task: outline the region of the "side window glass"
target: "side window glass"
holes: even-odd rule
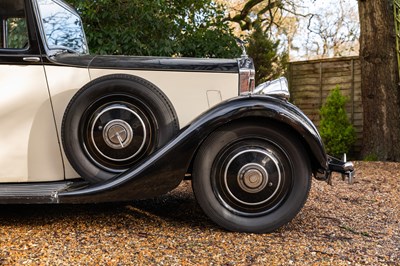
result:
[[[28,35],[27,24],[25,18],[10,18],[5,21],[6,27],[6,47],[4,48],[15,49],[22,49],[27,48],[28,44]]]
[[[24,1],[20,0],[1,0],[0,5],[0,49],[23,49],[28,48],[29,40],[28,30],[26,17],[25,10]]]
[[[47,44],[50,49],[56,49],[61,48],[71,50],[80,53],[87,53],[87,48],[82,23],[80,17],[67,8],[52,0],[38,0],[40,14],[41,16],[42,24],[46,39]]]

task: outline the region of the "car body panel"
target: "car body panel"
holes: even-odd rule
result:
[[[91,80],[107,75],[114,74],[127,74],[141,77],[151,82],[161,89],[172,103],[176,111],[179,123],[182,127],[186,125],[197,116],[214,105],[222,101],[233,97],[237,95],[237,91],[230,89],[237,87],[238,79],[237,74],[229,73],[195,72],[188,73],[184,72],[170,71],[163,72],[132,70],[98,69],[92,69],[88,70],[84,68],[59,65],[54,64],[45,66],[52,101],[59,139],[61,140],[60,131],[61,133],[62,121],[66,107],[71,99],[77,91]],[[66,158],[63,151],[65,174],[65,179],[73,179],[80,176],[73,169]]]
[[[20,151],[26,156],[19,155],[20,160],[12,160],[12,164],[7,161],[1,162],[8,166],[3,168],[8,174],[1,174],[0,182],[49,181],[55,181],[60,180],[60,175],[46,174],[46,171],[53,173],[55,165],[66,172],[61,174],[67,179],[73,179],[79,177],[65,158],[64,151],[62,158],[65,165],[60,167],[59,163],[51,164],[45,164],[46,160],[42,160],[43,163],[30,163],[26,170],[18,166],[21,160],[36,162],[39,158],[59,158],[61,139],[60,135],[62,122],[66,107],[71,99],[77,91],[91,80],[110,74],[126,74],[138,76],[151,82],[161,89],[172,103],[176,111],[179,122],[182,127],[186,125],[197,116],[214,105],[227,99],[237,96],[238,80],[238,74],[229,72],[221,73],[216,73],[209,71],[200,72],[172,71],[131,70],[127,69],[118,70],[110,68],[96,69],[88,69],[84,67],[70,66],[53,62],[52,64],[48,63],[43,66],[37,65],[33,66],[21,65],[20,67],[0,64],[5,69],[3,73],[9,72],[11,68],[16,77],[9,76],[1,81],[8,84],[12,78],[18,79],[21,75],[28,78],[18,80],[22,85],[14,84],[25,90],[31,90],[25,87],[30,84],[32,80],[37,80],[40,76],[42,90],[41,95],[33,91],[26,93],[19,91],[30,100],[40,97],[40,102],[26,112],[34,115],[46,100],[48,108],[47,125],[52,125],[56,122],[58,137],[43,138],[57,140],[52,143],[46,143],[47,149],[40,149],[44,153],[42,157],[37,156],[35,152],[28,152],[28,142],[40,145],[42,136],[47,136],[51,131],[44,127],[36,127],[38,132],[29,137],[24,137],[26,144]],[[8,99],[13,95],[2,97],[3,101],[7,101],[7,105],[3,105],[2,109],[4,114],[12,101]],[[31,74],[26,72],[33,67],[37,70]],[[21,94],[17,100],[23,105],[22,97]],[[31,129],[25,128],[20,132],[27,132]],[[13,142],[21,142],[20,137]],[[33,170],[32,166],[42,170]],[[20,173],[12,173],[11,169]],[[30,92],[34,97],[30,98]],[[51,113],[54,109],[54,117]],[[191,62],[192,58],[186,61]],[[31,128],[34,126],[32,121]],[[16,128],[10,126],[7,128]],[[51,97],[49,100],[49,92]],[[6,130],[3,134],[7,134]]]
[[[211,107],[211,105],[236,96],[238,95],[238,91],[231,88],[238,88],[238,75],[231,73],[219,73],[219,74],[208,72],[194,72],[158,71],[121,70],[105,69],[90,69],[90,76],[94,79],[111,74],[127,74],[141,77],[152,83],[163,91],[171,102],[176,112],[180,126],[182,127],[186,125],[197,116]],[[215,95],[219,95],[219,99]],[[211,94],[212,91],[216,94]]]
[[[177,113],[180,125],[184,126],[192,120],[198,115],[214,105],[224,100],[234,97],[238,95],[238,64],[237,60],[227,59],[205,59],[183,58],[147,57],[123,56],[78,56],[69,54],[57,56],[47,62],[53,62],[53,66],[62,65],[73,67],[88,67],[91,80],[107,75],[114,74],[127,74],[143,78],[155,85],[165,93],[167,97],[172,103]]]
[[[65,155],[62,145],[58,144],[62,142],[61,138],[62,122],[65,111],[68,104],[71,99],[81,87],[90,81],[89,73],[87,68],[83,68],[51,65],[45,65],[46,74],[54,113],[54,120],[49,122],[56,123],[58,137],[59,143],[57,144],[62,153],[62,156],[64,164],[64,171],[65,179],[71,179],[78,178],[79,176],[69,163]]]
[[[0,58],[0,68],[5,69],[0,73],[14,73],[1,76],[0,83],[9,84],[13,78],[19,81],[12,86],[18,86],[18,90],[12,88],[13,94],[2,89],[2,102],[8,102],[0,107],[0,114],[4,116],[12,109],[8,105],[26,105],[20,112],[7,117],[8,121],[1,121],[0,133],[7,136],[2,139],[1,156],[8,159],[0,161],[0,183],[57,181],[65,179],[74,179],[79,177],[66,158],[61,143],[61,126],[66,107],[73,96],[77,91],[90,81],[99,77],[115,73],[135,75],[144,78],[153,83],[166,93],[177,110],[178,119],[182,127],[198,115],[212,106],[226,99],[236,96],[238,88],[238,67],[237,60],[228,59],[185,59],[145,57],[111,56],[93,56],[88,55],[80,56],[67,54],[50,57],[40,54],[41,40],[31,36],[29,48],[25,50],[15,49],[1,49]],[[26,120],[25,126],[19,129],[10,123],[18,121],[19,116]],[[33,80],[42,84],[40,93],[30,90]],[[48,112],[41,117],[35,116],[38,112],[43,113],[46,108]],[[19,95],[19,99],[11,100],[13,95]],[[34,101],[27,105],[22,99]],[[30,114],[32,118],[24,117],[25,112]],[[88,70],[91,63],[96,68]],[[181,101],[182,97],[186,97],[186,101]],[[164,71],[153,71],[158,68]],[[24,61],[28,58],[34,61]],[[14,129],[10,135],[10,128]],[[35,36],[31,30],[30,35]],[[55,122],[57,128],[53,128]]]
[[[1,122],[0,131],[0,182],[29,182],[63,180],[64,178],[63,169],[52,109],[43,66],[35,65],[16,65],[18,66],[0,64],[0,71],[1,75],[0,82],[0,118]]]
[[[65,156],[61,142],[62,122],[66,107],[75,93],[91,80],[114,73],[134,75],[145,79],[154,84],[167,95],[176,111],[180,125],[184,126],[198,115],[221,101],[238,95],[238,59],[207,59],[152,57],[80,55],[65,53],[49,53],[45,38],[38,37],[43,36],[44,31],[40,24],[40,17],[36,1],[25,1],[26,15],[29,31],[29,47],[25,49],[0,49],[0,66],[7,68],[12,65],[19,65],[25,68],[36,66],[42,73],[33,74],[35,78],[42,77],[42,82],[48,82],[43,84],[42,101],[47,100],[47,105],[50,111],[41,123],[53,127],[56,123],[56,130],[48,132],[44,126],[35,126],[35,134],[24,136],[25,141],[17,144],[24,147],[18,149],[19,160],[4,159],[1,164],[7,165],[0,176],[0,183],[54,181],[79,178],[79,176],[71,166]],[[32,79],[24,72],[16,70],[15,75],[29,78],[20,80],[25,81],[24,86],[29,86]],[[28,149],[28,142],[37,145],[43,155],[37,156],[32,148]],[[53,139],[53,143],[46,142],[45,148],[39,148],[44,145],[41,135],[44,140]],[[23,131],[30,133],[31,129],[26,126]],[[38,111],[31,108],[29,113],[33,114]],[[9,128],[4,130],[5,134],[10,132]],[[39,158],[49,158],[49,162]],[[53,176],[54,170],[60,173]],[[3,153],[9,153],[4,148]],[[30,163],[24,165],[24,160]],[[3,97],[4,102],[8,97]],[[20,11],[19,16],[24,15]],[[15,143],[12,147],[18,147]]]
[[[238,73],[238,63],[236,59],[195,58],[186,58],[139,56],[106,55],[80,55],[64,53],[51,57],[49,62],[54,62],[57,64],[78,67],[98,68],[117,69],[143,70],[160,71],[176,71],[199,72],[226,73]]]

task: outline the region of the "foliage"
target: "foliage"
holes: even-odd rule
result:
[[[131,0],[127,1],[101,0],[97,1],[67,0],[76,8],[82,17],[91,51],[98,54],[152,55],[157,56],[181,56],[204,57],[236,57],[240,55],[240,51],[235,42],[232,32],[227,23],[223,21],[224,12],[220,6],[215,4],[210,0],[163,0],[151,1]]]
[[[262,28],[261,24],[257,24],[253,33],[249,37],[248,53],[251,58],[253,58],[256,70],[256,82],[259,84],[268,80],[274,79],[283,75],[287,64],[288,58],[286,53],[279,54],[277,50],[279,45],[279,41],[275,41],[271,40],[266,32]]]
[[[226,18],[225,8],[211,0],[169,0],[147,1],[134,0],[126,1],[100,0],[96,1],[68,0],[72,5],[76,7],[83,20],[91,52],[97,54],[111,54],[168,56],[205,57],[239,57],[241,52],[235,41],[233,33]],[[287,57],[277,52],[279,42],[272,41],[259,21],[259,27],[254,27],[253,33],[248,37],[249,45],[248,50],[249,54],[254,60],[257,71],[256,78],[259,83],[282,75]]]
[[[378,161],[379,159],[377,155],[375,154],[368,154],[368,155],[364,157],[363,161],[370,162],[374,161]]]
[[[20,49],[24,47],[28,42],[28,33],[26,24],[26,20],[23,18],[11,18],[7,20],[7,38],[8,36],[7,43],[7,48],[13,48]]]
[[[355,130],[349,121],[346,113],[345,106],[348,99],[341,94],[339,86],[336,86],[331,92],[327,98],[326,103],[321,107],[320,112],[321,117],[320,124],[320,133],[328,153],[339,158],[344,153],[348,152],[350,147],[354,144],[356,138],[355,135]]]

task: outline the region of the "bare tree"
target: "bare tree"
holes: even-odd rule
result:
[[[308,32],[308,36],[305,48],[307,52],[307,57],[317,57],[321,58],[341,56],[345,55],[358,54],[359,47],[358,43],[359,31],[358,13],[354,5],[349,5],[350,0],[340,0],[317,9],[310,17],[307,26]]]
[[[226,20],[232,23],[236,28],[237,35],[247,35],[253,30],[255,23],[261,23],[265,31],[270,33],[271,39],[279,39],[289,53],[291,59],[296,58],[319,58],[337,56],[357,55],[359,50],[359,29],[358,14],[355,0],[343,0],[318,2],[314,0],[216,0],[228,8]],[[311,5],[320,6],[319,9],[311,9],[307,7]]]
[[[239,27],[241,31],[252,31],[256,23],[261,23],[265,31],[271,30],[273,26],[279,25],[281,20],[284,19],[284,12],[293,14],[296,13],[296,6],[297,8],[296,0],[218,0],[216,1],[228,7],[227,16],[225,20],[235,24]]]

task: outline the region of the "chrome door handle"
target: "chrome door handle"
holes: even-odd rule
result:
[[[27,62],[40,62],[40,58],[38,57],[24,57],[23,60]]]

